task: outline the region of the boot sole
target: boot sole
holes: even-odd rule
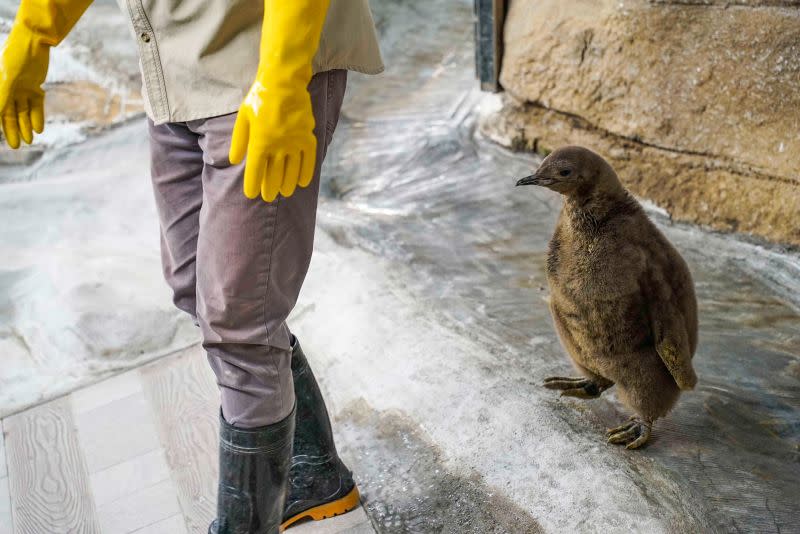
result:
[[[315,521],[331,518],[351,511],[360,505],[360,495],[357,487],[354,487],[346,496],[331,502],[308,509],[286,520],[281,526],[282,531],[301,519],[308,517]]]

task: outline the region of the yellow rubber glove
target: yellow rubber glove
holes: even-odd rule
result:
[[[41,86],[45,80],[48,68],[50,47],[60,44],[93,0],[22,0],[10,33],[0,53],[0,113],[4,135],[9,146],[15,149],[20,146],[20,138],[29,144],[33,141],[33,132],[42,133],[44,126],[44,92]]]
[[[241,106],[233,130],[229,158],[232,164],[238,164],[247,155],[243,187],[245,196],[254,200],[260,193],[264,201],[272,202],[280,192],[284,197],[292,196],[297,186],[307,187],[313,178],[316,161],[316,139],[313,133],[315,123],[309,94],[307,88],[312,76],[312,59],[316,52],[330,0],[265,0],[264,21],[262,25],[259,65],[255,80]]]

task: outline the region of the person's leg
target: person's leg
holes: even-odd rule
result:
[[[291,342],[286,320],[296,301],[307,271],[312,253],[319,184],[319,172],[338,116],[346,75],[346,71],[332,71],[315,75],[308,87],[316,120],[317,166],[311,186],[297,189],[290,198],[279,197],[272,203],[245,198],[242,189],[244,164],[230,165],[228,158],[231,132],[235,121],[235,114],[189,122],[189,127],[198,134],[205,162],[203,173],[203,203],[200,213],[200,230],[197,251],[197,311],[205,349],[220,386],[223,416],[228,423],[241,428],[259,427],[280,421],[290,413],[295,403],[291,367]]]
[[[338,456],[324,399],[310,366],[297,340],[292,335],[292,357],[291,362],[296,400],[296,424],[294,436],[292,464],[290,474],[291,482],[281,523],[284,528],[304,518],[318,520],[348,512],[359,505],[359,494],[350,471]],[[328,77],[326,83],[310,87],[317,123],[327,125],[324,133],[325,147],[329,143],[337,125],[346,87],[346,71],[333,71]],[[312,242],[303,244],[310,256]],[[313,192],[316,198],[319,186],[316,182]],[[293,228],[293,232],[306,232],[298,228]],[[297,221],[303,220],[296,216],[289,219]],[[322,144],[321,133],[316,135]],[[314,236],[312,228],[307,235]],[[317,159],[324,157],[324,150]]]
[[[299,342],[295,338],[293,347],[292,368],[296,397],[296,416],[292,463],[290,474],[291,482],[284,509],[281,527],[285,528],[305,518],[319,520],[349,512],[359,506],[360,496],[351,472],[338,456],[331,425],[324,398]]]
[[[198,135],[188,129],[184,123],[169,123],[156,126],[148,119],[151,157],[151,174],[156,205],[160,224],[162,268],[165,279],[173,292],[173,301],[178,308],[196,318],[196,281],[195,266],[200,210],[202,202],[202,186],[203,154],[198,142]]]
[[[316,121],[317,166],[311,186],[297,189],[292,196],[267,203],[260,199],[248,200],[242,192],[244,165],[230,165],[228,153],[235,114],[187,123],[198,135],[204,158],[203,194],[197,252],[197,315],[208,357],[220,388],[222,410],[220,440],[220,476],[217,517],[208,532],[277,532],[282,519],[292,460],[295,413],[295,399],[291,366],[292,346],[286,320],[298,297],[311,258],[319,185],[319,173],[342,100],[331,89],[344,90],[345,71],[316,74],[308,86]],[[335,118],[328,112],[335,108]]]

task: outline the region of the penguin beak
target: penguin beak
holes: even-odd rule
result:
[[[531,176],[527,176],[520,179],[516,182],[516,186],[527,185],[539,185],[538,178],[536,175],[529,175]]]
[[[517,181],[516,186],[527,185],[547,186],[552,185],[554,181],[549,178],[542,178],[537,172],[536,174],[525,177]]]

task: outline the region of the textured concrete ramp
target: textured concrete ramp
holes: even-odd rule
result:
[[[320,365],[346,439],[345,449],[354,459],[373,518],[386,532],[533,532],[537,531],[622,532],[787,532],[800,530],[800,465],[800,316],[797,311],[798,260],[728,237],[674,224],[654,208],[653,217],[686,257],[695,275],[700,305],[701,339],[695,362],[701,382],[695,392],[684,395],[674,412],[656,424],[654,440],[643,451],[631,452],[604,444],[603,431],[629,415],[612,394],[593,402],[560,399],[538,386],[544,377],[571,369],[553,331],[546,304],[545,252],[560,200],[547,191],[513,188],[515,178],[526,175],[537,162],[502,151],[474,135],[475,118],[495,102],[474,90],[469,2],[449,3],[446,10],[429,4],[382,1],[373,5],[381,26],[388,73],[377,78],[352,77],[349,98],[328,162],[319,248],[295,327]]]

